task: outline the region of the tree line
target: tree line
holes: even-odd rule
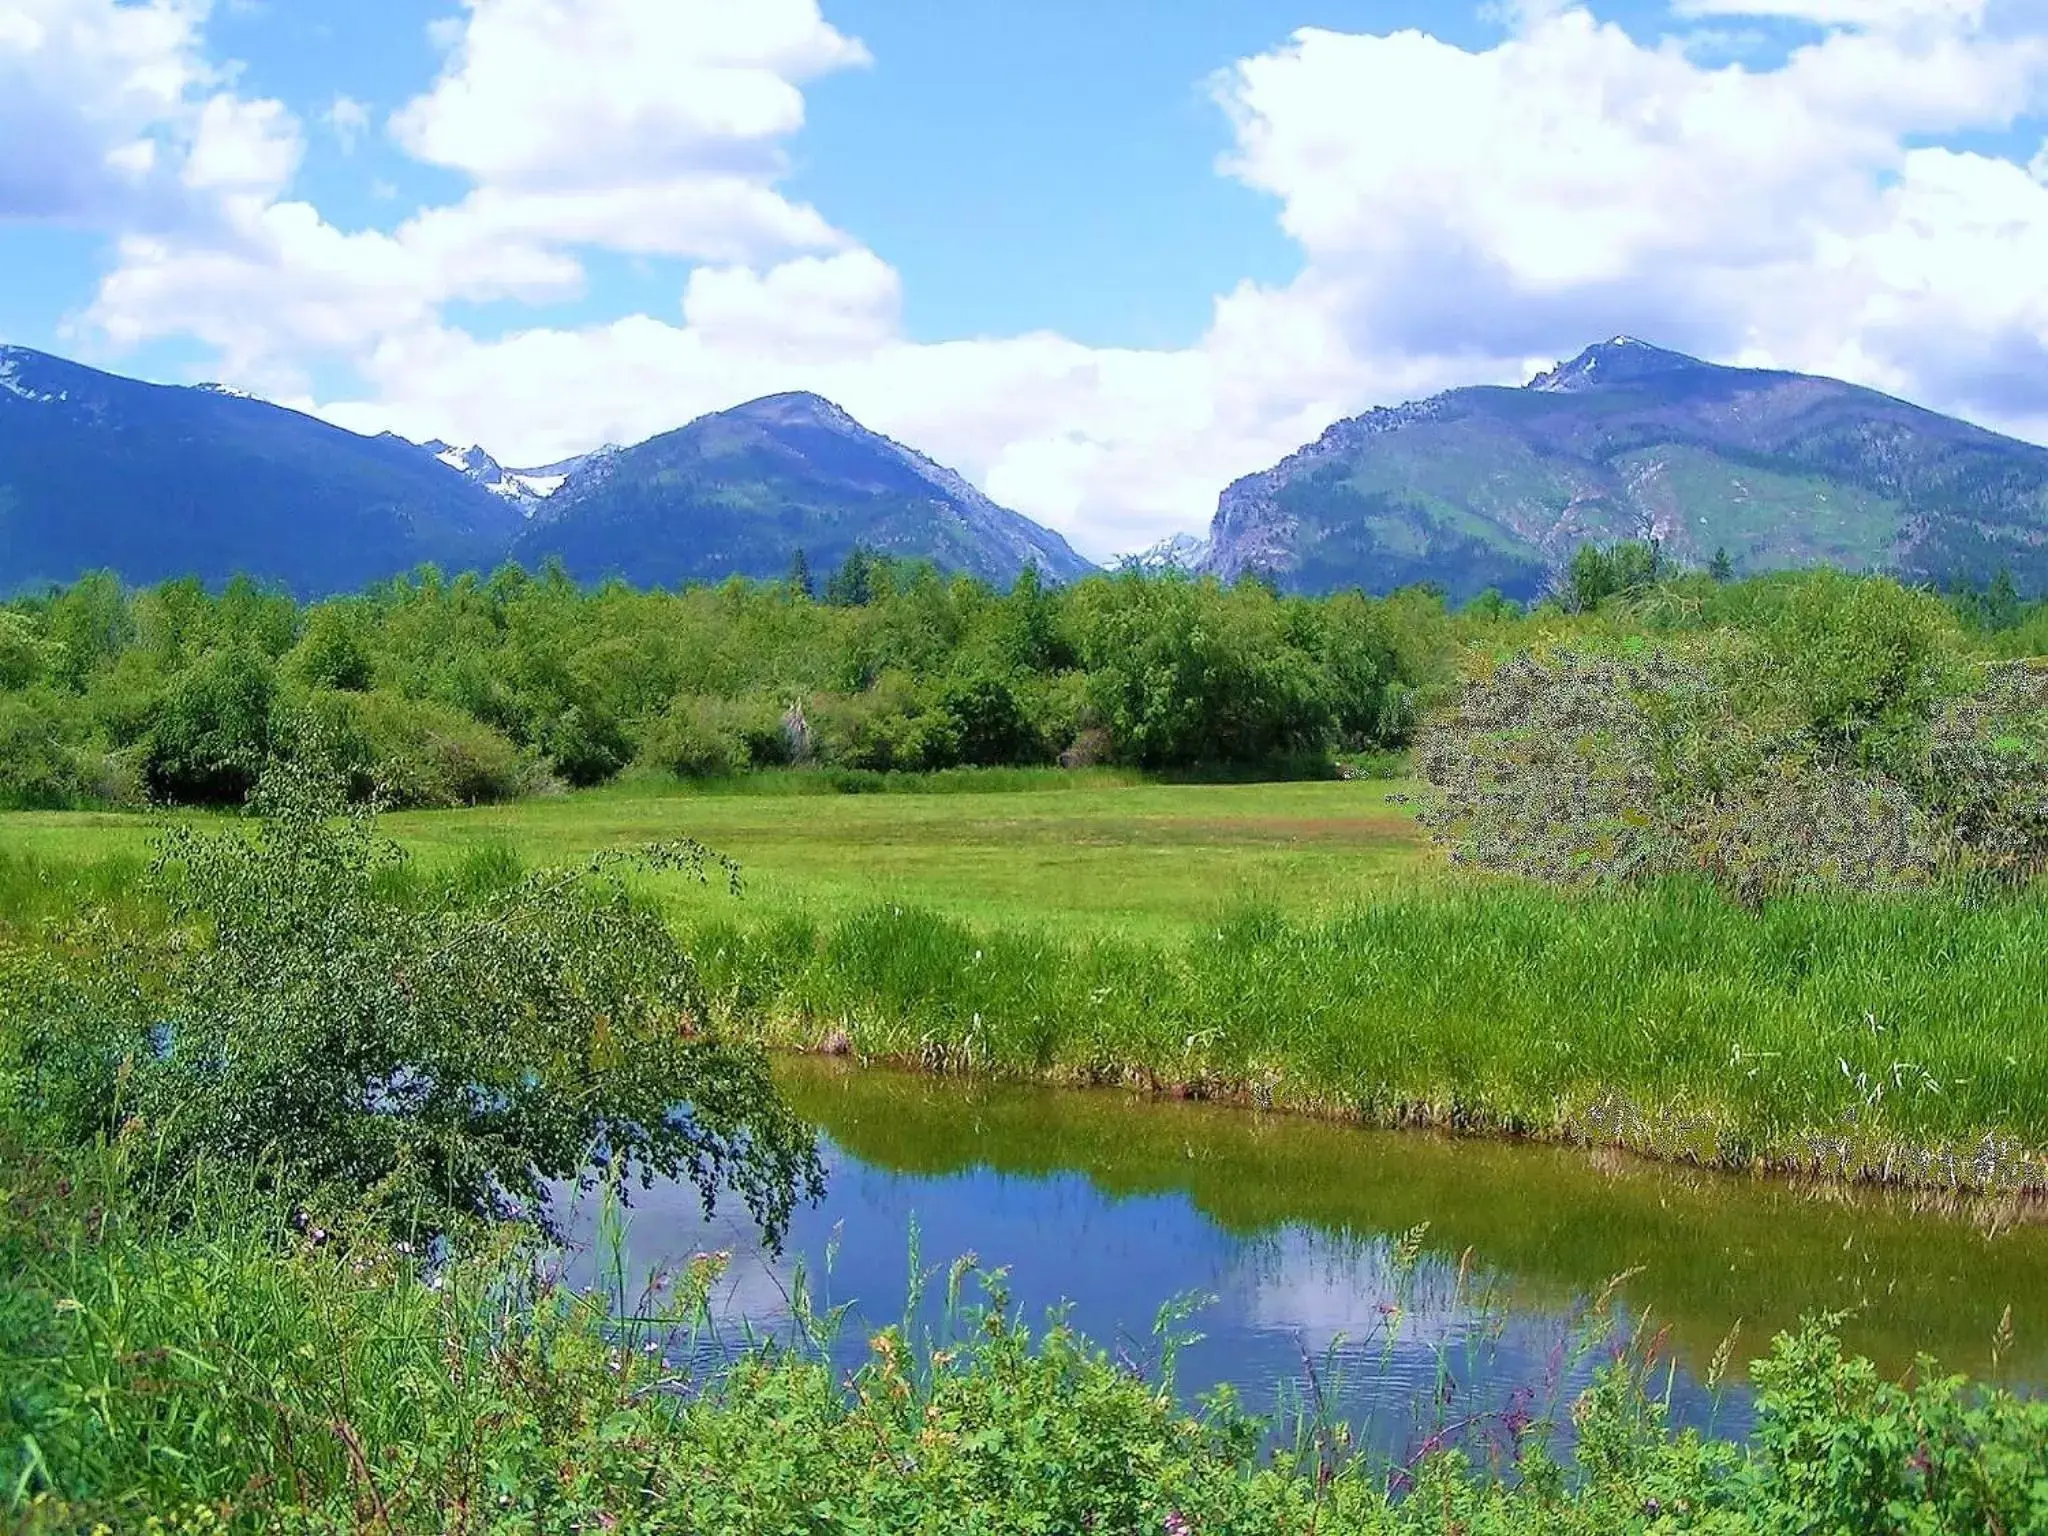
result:
[[[33,807],[139,803],[238,804],[282,745],[311,742],[357,789],[397,805],[442,806],[504,800],[556,786],[594,786],[630,769],[705,779],[785,765],[894,773],[977,766],[1121,764],[1148,771],[1324,772],[1347,755],[1399,751],[1487,660],[1559,645],[1758,628],[1817,577],[1776,575],[1737,581],[1669,568],[1647,544],[1581,550],[1552,597],[1527,608],[1489,592],[1454,611],[1434,589],[1285,597],[1267,583],[1123,570],[1052,588],[1029,570],[1008,589],[861,550],[817,582],[799,557],[787,579],[640,591],[617,582],[582,588],[556,567],[445,575],[429,567],[350,596],[310,603],[242,578],[215,592],[190,579],[134,590],[107,573],[0,604],[0,803]],[[2022,603],[1997,585],[1987,592],[1917,596],[1958,648],[2021,654],[2048,647],[2048,605]]]
[[[1280,596],[1268,586],[1120,572],[1052,588],[1028,571],[1008,590],[862,551],[811,592],[809,575],[670,590],[578,586],[558,568],[446,575],[428,568],[350,596],[307,604],[244,578],[212,592],[191,579],[131,590],[108,573],[0,605],[0,801],[24,807],[143,802],[237,804],[284,742],[311,741],[365,793],[378,787],[389,804],[431,806],[505,800],[554,785],[593,786],[632,768],[704,778],[793,763],[869,771],[926,771],[961,766],[1113,763],[1164,771],[1225,767],[1293,771],[1404,743],[1425,702],[1450,683],[1463,622],[1430,592],[1309,599]]]

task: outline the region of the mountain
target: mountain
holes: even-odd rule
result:
[[[1890,570],[1915,579],[1986,579],[2003,565],[2029,591],[2048,591],[2048,451],[1841,381],[1789,372],[1725,367],[1619,336],[1517,387],[1471,387],[1346,419],[1273,468],[1237,481],[1221,494],[1205,567],[1227,580],[1256,570],[1291,590],[1324,591],[1355,585],[1377,592],[1433,580],[1459,601],[1491,586],[1523,599],[1540,593],[1581,542],[1654,537],[1670,557],[1702,565],[1724,547],[1740,572],[1813,564]]]
[[[531,516],[536,506],[562,488],[573,472],[594,456],[579,456],[553,464],[529,469],[507,469],[479,445],[459,450],[437,438],[414,446],[484,489],[519,507],[525,516]]]
[[[1116,569],[1133,569],[1143,572],[1156,573],[1172,570],[1192,573],[1200,571],[1207,561],[1210,546],[1207,540],[1185,533],[1176,533],[1135,554],[1125,556],[1113,563]]]
[[[1005,585],[1031,563],[1049,580],[1071,580],[1094,569],[1058,535],[991,501],[956,473],[866,428],[821,396],[801,392],[774,395],[705,417],[647,442],[592,458],[571,475],[514,543],[513,556],[529,566],[555,556],[579,579],[615,574],[640,585],[783,575],[800,548],[813,572],[828,572],[858,545],[880,553],[930,560]]]
[[[430,560],[451,568],[492,564],[522,521],[517,509],[399,440],[371,439],[219,386],[177,387],[141,383],[23,348],[0,346],[0,593],[108,567],[137,584],[191,574],[216,584],[241,571],[280,582],[307,596],[352,589]]]
[[[992,502],[950,469],[864,428],[815,394],[773,395],[700,420],[631,448],[613,447],[532,469],[508,468],[481,447],[360,435],[219,385],[165,386],[137,382],[24,348],[0,345],[0,595],[109,567],[134,584],[190,575],[215,585],[238,573],[283,583],[304,596],[352,590],[431,561],[453,571],[560,557],[580,577],[620,574],[640,584],[784,575],[800,547],[814,572],[830,571],[857,545],[1006,583],[1031,563],[1049,580],[1068,580],[1094,569],[1055,534]]]

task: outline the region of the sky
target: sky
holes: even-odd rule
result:
[[[1509,383],[1621,333],[1724,362],[1796,368],[1855,380],[2035,441],[2048,441],[2048,0],[806,0],[0,0],[0,338],[161,382],[224,381],[359,429],[478,443],[515,466],[644,438],[767,392],[815,389],[1102,558],[1205,527],[1225,483],[1273,463],[1341,417],[1467,383]]]

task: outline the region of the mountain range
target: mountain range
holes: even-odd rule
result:
[[[403,439],[364,437],[306,415],[217,387],[162,386],[130,380],[26,349],[0,346],[0,593],[72,578],[103,566],[138,584],[191,574],[215,584],[240,571],[284,583],[305,595],[349,590],[430,560],[452,569],[494,564],[524,522],[518,510]]]
[[[0,594],[73,579],[84,571],[109,567],[136,584],[192,574],[213,585],[243,572],[312,596],[352,590],[431,561],[451,570],[557,559],[583,580],[615,575],[641,585],[785,575],[798,548],[816,572],[832,570],[858,545],[882,554],[921,558],[1007,586],[1028,564],[1058,582],[1095,570],[1058,535],[993,502],[956,473],[866,428],[819,395],[782,393],[713,414],[633,447],[610,446],[557,464],[510,470],[482,448],[359,434],[219,386],[161,386],[124,378],[21,347],[0,347]]]
[[[1468,387],[1342,420],[1274,468],[1238,480],[1222,493],[1201,567],[1227,580],[1256,571],[1286,589],[1315,592],[1354,584],[1376,592],[1429,580],[1460,600],[1491,586],[1520,599],[1539,594],[1582,542],[1651,538],[1680,563],[1705,564],[1724,549],[1738,573],[1812,564],[1891,571],[1919,580],[1987,579],[2003,566],[2025,590],[2048,591],[2048,451],[1852,384],[1798,373],[1719,366],[1620,335],[1517,387]]]
[[[430,561],[450,570],[558,560],[579,580],[617,576],[641,585],[784,575],[798,549],[821,575],[858,546],[1008,583],[1029,564],[1057,582],[1095,569],[1056,534],[992,501],[955,472],[867,428],[815,393],[777,394],[709,415],[646,441],[530,468],[509,468],[481,447],[363,435],[221,387],[144,384],[24,348],[0,346],[0,594],[107,568],[138,584],[189,574],[213,584],[243,572],[313,595],[351,590]],[[1387,590],[1426,580],[1460,601],[1490,587],[1522,599],[1540,594],[1583,542],[1648,537],[1679,563],[1704,564],[1721,551],[1743,572],[1819,563],[1934,580],[1985,579],[2004,567],[2026,591],[2048,591],[2048,451],[1841,381],[1789,372],[1719,366],[1621,335],[1516,387],[1474,386],[1344,419],[1280,463],[1224,489],[1206,541],[1179,534],[1123,565],[1264,578],[1290,591]]]

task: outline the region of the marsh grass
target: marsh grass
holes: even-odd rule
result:
[[[1949,894],[1788,896],[1752,909],[1682,880],[1635,891],[1558,892],[1504,882],[1401,886],[1325,918],[1272,904],[1232,906],[1204,926],[1135,932],[970,920],[902,902],[814,910],[728,897],[668,909],[723,1021],[776,1046],[811,1050],[838,1036],[855,1055],[939,1071],[1138,1086],[1152,1091],[1289,1108],[1377,1126],[1417,1125],[1612,1146],[1679,1161],[1977,1194],[2035,1198],[2048,1189],[2048,1032],[2040,1028],[2039,999],[2048,995],[2048,898],[1964,900]],[[152,916],[134,884],[142,863],[126,853],[95,862],[0,855],[0,930],[16,946],[95,909],[144,925]],[[389,896],[410,902],[484,898],[515,886],[529,867],[513,838],[480,836],[380,875]],[[667,903],[666,889],[647,885],[641,899]]]
[[[1377,1125],[1418,1125],[1605,1144],[1706,1165],[1773,1168],[1837,1178],[2011,1194],[2048,1188],[2048,1036],[2039,1027],[2039,999],[2048,993],[2048,905],[2036,899],[1969,905],[1943,897],[1787,898],[1752,912],[1700,886],[1672,884],[1641,892],[1575,896],[1506,885],[1398,895],[1323,922],[1245,908],[1181,944],[985,928],[910,907],[877,905],[825,924],[798,917],[699,923],[687,939],[723,1012],[783,1045],[811,1049],[836,1033],[856,1055],[938,1070],[1138,1085],[1161,1092],[1296,1108]]]

